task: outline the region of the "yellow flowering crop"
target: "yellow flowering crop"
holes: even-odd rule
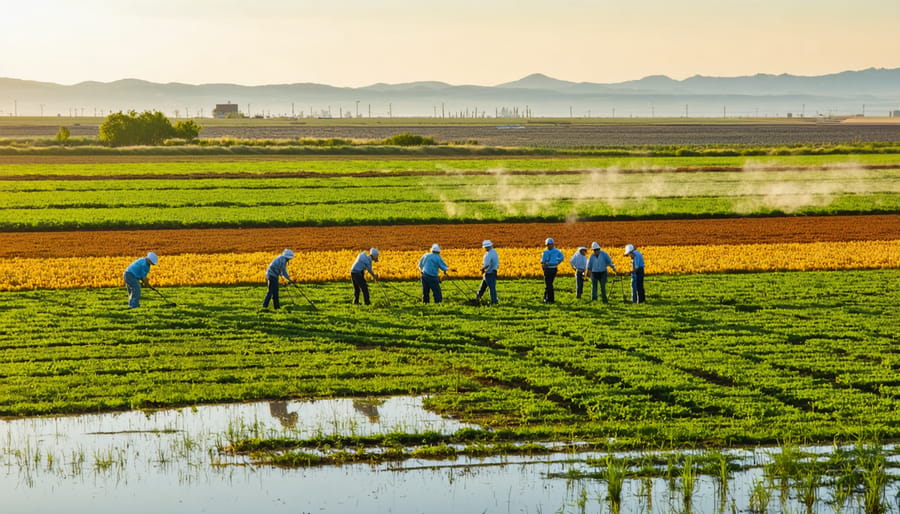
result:
[[[650,246],[638,248],[644,254],[647,274],[832,270],[851,269],[900,268],[900,240],[888,241],[868,241],[734,245]],[[124,269],[135,259],[128,257],[69,257],[65,258],[13,258],[0,261],[0,290],[53,289],[87,287],[113,287],[122,285]],[[264,283],[266,267],[276,255],[264,252],[245,253],[161,255],[159,265],[152,267],[149,277],[151,283],[165,286],[188,285],[222,285]],[[287,267],[293,279],[305,282],[349,280],[349,269],[359,252],[344,250],[299,252]],[[530,248],[498,248],[501,278],[541,277],[540,259],[542,247]],[[424,251],[393,251],[384,248],[374,269],[382,278],[394,280],[415,280],[420,275],[416,265]],[[484,250],[476,249],[446,249],[441,254],[456,276],[479,277]],[[629,271],[631,264],[620,248],[607,248],[619,271]],[[565,260],[559,267],[563,274],[572,272],[567,263],[575,248],[564,248]]]

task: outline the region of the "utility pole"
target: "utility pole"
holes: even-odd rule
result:
[[[392,118],[392,103],[389,103],[389,118]]]
[[[41,116],[42,118],[44,114],[43,115],[44,104],[40,104],[40,108]]]
[[[359,117],[359,100],[356,100],[356,111],[355,115],[358,119]]]

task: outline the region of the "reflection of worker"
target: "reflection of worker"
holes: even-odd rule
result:
[[[576,252],[572,256],[569,262],[576,274],[576,298],[581,299],[583,292],[584,276],[587,265],[587,248],[582,246],[578,248]]]
[[[603,251],[597,242],[593,242],[591,248],[593,252],[588,261],[587,270],[591,279],[591,294],[593,302],[598,299],[598,281],[602,295],[602,303],[608,303],[606,291],[606,287],[608,278],[608,273],[607,269],[611,267],[615,273],[616,268],[607,252]]]
[[[557,273],[557,266],[564,261],[564,255],[559,249],[555,248],[555,242],[552,238],[548,238],[544,241],[547,249],[542,253],[541,263],[544,276],[545,288],[543,299],[544,303],[555,303],[554,283]]]
[[[430,252],[424,254],[420,259],[418,266],[421,273],[421,279],[423,303],[429,303],[430,294],[433,293],[435,303],[442,303],[442,294],[439,274],[442,270],[446,276],[449,269],[448,265],[444,262],[440,255],[441,250],[438,244],[436,243],[432,245]]]
[[[370,298],[369,289],[365,277],[366,270],[377,282],[378,276],[374,273],[372,263],[378,261],[379,257],[379,251],[375,248],[371,248],[368,254],[364,251],[360,252],[356,260],[350,270],[351,280],[354,290],[354,304],[358,306],[360,294],[362,292],[365,305],[370,305]]]
[[[287,409],[288,402],[284,401],[274,401],[269,403],[270,414],[279,421],[282,426],[289,429],[295,427],[298,421],[298,412],[289,412]]]
[[[130,264],[124,273],[124,280],[129,296],[129,308],[138,308],[141,294],[141,284],[149,286],[148,276],[151,266],[158,264],[158,258],[157,254],[153,252],[149,252],[146,257],[139,258]]]
[[[483,280],[476,295],[475,300],[479,301],[484,293],[489,290],[490,294],[491,304],[498,304],[498,299],[496,287],[499,264],[499,259],[496,251],[493,246],[493,243],[489,240],[484,240],[482,246],[485,250],[481,271],[483,275]]]
[[[352,402],[353,408],[365,416],[366,416],[370,423],[377,423],[380,418],[380,414],[378,410],[378,404],[368,400],[354,399]]]
[[[625,255],[630,257],[632,261],[632,299],[633,303],[645,303],[644,280],[644,259],[641,253],[631,243],[625,246]]]
[[[280,309],[279,292],[279,281],[280,277],[284,277],[288,282],[292,281],[286,267],[288,263],[294,256],[293,250],[285,249],[282,253],[271,262],[266,271],[266,277],[268,289],[262,305],[266,309],[271,299],[275,310]]]

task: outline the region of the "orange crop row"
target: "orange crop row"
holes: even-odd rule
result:
[[[655,274],[832,270],[887,268],[900,268],[900,240],[886,241],[734,245],[650,246],[639,248],[645,256],[647,274]],[[122,285],[122,274],[133,257],[67,257],[46,259],[18,258],[0,260],[0,291],[91,287],[110,287]],[[159,265],[153,268],[149,278],[152,283],[165,286],[263,283],[265,269],[275,254],[268,252],[253,253],[161,255]],[[289,271],[296,280],[307,282],[346,280],[357,252],[348,250],[299,252],[289,265]],[[540,248],[498,248],[501,278],[540,277]],[[417,262],[423,252],[414,250],[384,251],[374,270],[384,278],[395,280],[414,280],[418,278]],[[457,277],[478,277],[483,251],[479,248],[466,249],[446,249],[442,255]],[[630,261],[617,249],[609,249],[619,271],[629,271]],[[575,249],[564,248],[567,260]],[[571,272],[564,262],[563,273]]]

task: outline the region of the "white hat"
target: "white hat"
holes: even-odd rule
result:
[[[578,247],[577,251],[579,252],[588,250],[587,249],[587,247],[581,246],[582,247]]]
[[[158,257],[156,253],[152,252],[148,252],[147,256],[146,257],[153,265],[157,265],[158,263]]]
[[[635,249],[634,245],[630,244],[627,244],[625,247],[625,251],[624,255],[626,255],[626,256],[633,252]]]
[[[599,250],[601,249],[600,245],[596,242],[592,242],[591,247],[592,250]]]
[[[370,249],[370,255],[376,258],[378,257],[380,252],[379,251],[378,249],[373,247],[373,248]]]
[[[545,245],[555,244],[555,242],[553,238],[547,238],[545,241]]]
[[[493,245],[492,241],[488,240],[484,240],[482,244],[482,247],[485,248],[493,247]]]
[[[285,249],[282,254],[285,257],[289,259],[293,258],[294,256],[294,252],[290,249]]]
[[[431,251],[437,253],[439,253],[441,250],[438,244],[436,243],[434,243],[431,247]]]

